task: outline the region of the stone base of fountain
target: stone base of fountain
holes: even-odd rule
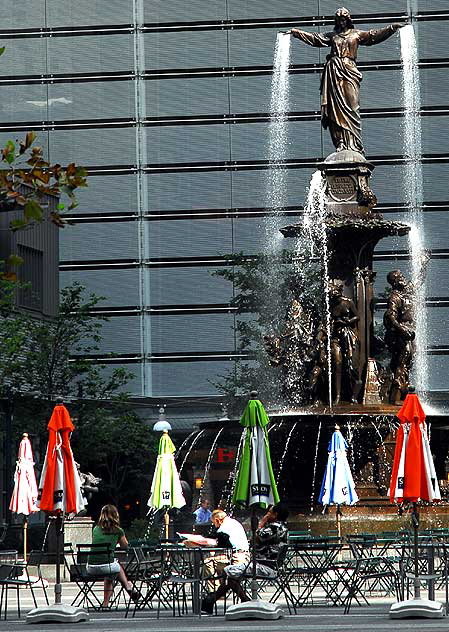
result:
[[[354,506],[342,506],[342,534],[393,532],[410,528],[410,517],[407,511],[399,515],[397,506],[391,504],[388,494],[395,443],[394,429],[398,427],[397,406],[382,405],[369,407],[358,404],[343,403],[331,409],[318,405],[306,410],[270,411],[269,441],[274,470],[278,478],[278,486],[281,499],[286,502],[290,510],[289,525],[291,530],[309,531],[314,535],[323,535],[337,531],[335,507],[322,508],[317,502],[327,461],[329,441],[337,423],[350,444],[348,456],[360,501]],[[242,430],[237,420],[226,419],[202,423],[201,428],[204,432],[191,457],[192,464],[211,462],[208,476],[211,492],[209,498],[212,504],[231,510],[229,498],[232,492],[232,479],[229,474],[234,465]],[[447,452],[447,417],[428,416],[427,421],[432,433],[432,449],[439,479],[447,478],[445,467]],[[420,525],[422,529],[437,528],[447,525],[449,521],[449,503],[443,501],[437,505],[420,507]],[[210,449],[221,429],[215,457],[210,460]],[[440,485],[444,498],[449,495],[449,482],[443,480]],[[245,520],[245,512],[237,512],[237,518]],[[186,465],[190,467],[190,458]]]
[[[343,536],[347,535],[368,533],[373,534],[402,531],[411,528],[411,518],[408,512],[399,515],[397,506],[392,505],[387,497],[373,498],[367,502],[362,497],[356,506],[339,506],[342,513],[341,520],[341,532]],[[323,509],[316,507],[313,513],[294,513],[289,518],[289,530],[308,531],[314,536],[323,536],[337,531],[336,507],[330,506],[322,513]],[[420,508],[420,528],[429,529],[446,525],[449,520],[449,506],[445,504]],[[357,490],[360,494],[360,488],[357,484]]]

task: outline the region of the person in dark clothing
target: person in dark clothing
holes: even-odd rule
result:
[[[267,512],[260,521],[256,533],[256,575],[269,578],[276,577],[277,563],[282,550],[287,544],[288,530],[286,523],[289,513],[285,504],[279,503],[269,507]],[[231,564],[224,568],[225,581],[220,585],[217,591],[208,595],[203,599],[201,607],[203,611],[209,614],[213,613],[215,602],[231,589],[243,602],[251,600],[241,586],[240,580],[244,576],[252,576],[252,563],[250,562]]]

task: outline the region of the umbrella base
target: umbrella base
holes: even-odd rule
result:
[[[425,599],[412,599],[395,603],[391,607],[389,613],[389,617],[393,619],[406,618],[444,618],[444,608],[442,603]]]
[[[26,623],[56,622],[59,623],[75,623],[89,620],[89,616],[88,612],[76,607],[65,604],[56,604],[56,603],[48,606],[36,608],[27,613],[26,619]]]
[[[226,611],[225,620],[252,619],[260,619],[275,620],[284,617],[284,613],[282,609],[275,604],[260,600],[252,600],[230,606]]]

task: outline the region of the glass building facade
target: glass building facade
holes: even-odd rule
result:
[[[297,25],[305,30],[330,30],[337,4],[328,0],[90,0],[3,0],[0,43],[7,48],[0,60],[0,143],[34,128],[51,162],[75,161],[89,170],[89,188],[79,194],[80,205],[73,214],[76,224],[60,232],[60,284],[77,281],[104,298],[101,311],[109,316],[98,361],[106,364],[106,372],[121,365],[135,374],[128,388],[136,397],[197,399],[219,397],[212,381],[232,368],[236,355],[232,284],[211,274],[224,266],[226,253],[256,254],[261,249],[266,202],[268,117],[274,45],[277,31]],[[423,221],[427,246],[432,252],[427,281],[429,336],[429,386],[436,397],[445,398],[449,391],[449,216],[448,212],[449,112],[448,50],[449,8],[447,1],[362,0],[346,3],[358,27],[371,28],[405,20],[413,11],[419,47],[423,141],[424,202]],[[376,165],[372,184],[379,200],[379,210],[391,219],[403,219],[401,112],[401,71],[398,35],[378,46],[360,49],[358,64],[364,75],[361,98],[364,142],[368,159]],[[310,48],[292,41],[287,183],[289,224],[302,206],[314,165],[334,149],[319,120],[319,77],[327,49]],[[410,272],[406,241],[382,240],[376,253],[377,291],[384,290],[386,272],[397,267]]]

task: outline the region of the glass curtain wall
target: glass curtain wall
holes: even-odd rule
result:
[[[157,1],[139,0],[23,0],[3,3],[0,43],[7,48],[0,60],[0,142],[16,137],[34,128],[52,163],[74,161],[89,168],[89,188],[79,193],[80,205],[73,214],[76,224],[60,232],[61,284],[78,281],[104,298],[101,309],[109,316],[99,361],[111,368],[124,365],[135,374],[129,389],[139,397],[199,397],[219,395],[210,381],[231,369],[236,356],[231,284],[211,273],[224,267],[226,253],[256,254],[263,246],[263,218],[267,215],[265,187],[269,166],[267,144],[272,60],[277,30],[297,25],[312,32],[331,29],[336,3],[325,0],[190,0]],[[444,0],[409,1],[363,0],[347,5],[359,27],[371,28],[406,19],[413,12],[419,44],[424,165],[424,227],[427,246],[433,251],[428,276],[430,389],[448,392],[449,354],[449,240],[447,166],[449,159],[449,99],[447,37],[449,30],[449,7]],[[403,218],[401,134],[401,78],[399,38],[395,36],[380,46],[360,49],[359,66],[364,75],[361,98],[366,157],[375,164],[373,187],[379,199],[379,210],[390,218]],[[294,41],[292,45],[290,111],[288,117],[287,224],[299,215],[314,165],[332,150],[327,134],[322,133],[319,118],[319,76],[327,49],[308,48]],[[405,242],[382,240],[376,255],[377,291],[384,290],[386,272],[398,267],[410,273]]]

